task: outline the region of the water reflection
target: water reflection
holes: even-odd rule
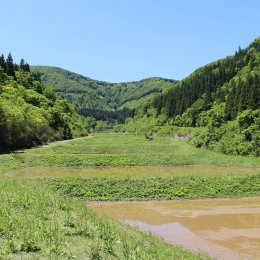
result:
[[[217,259],[260,259],[260,198],[244,198],[242,199],[225,199],[181,201],[160,201],[138,202],[122,202],[88,203],[88,206],[100,214],[104,214],[136,227],[142,230],[151,232],[161,237],[171,243],[181,245],[196,252],[206,252]]]

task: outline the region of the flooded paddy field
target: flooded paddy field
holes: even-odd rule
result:
[[[99,214],[108,216],[140,229],[140,230],[150,232],[162,238],[170,243],[180,245],[195,252],[204,252],[216,259],[260,259],[260,196],[255,198],[223,199],[190,200],[170,201],[122,202],[88,202],[87,206]]]
[[[121,221],[144,231],[150,232],[163,239],[160,241],[151,236],[133,229],[126,225],[115,224],[108,218],[103,219],[109,223],[111,237],[117,235],[113,247],[121,260],[126,241],[129,245],[130,253],[136,252],[145,258],[149,254],[155,259],[200,259],[201,255],[192,254],[188,251],[205,253],[217,259],[260,259],[259,248],[260,242],[259,225],[260,172],[259,158],[235,156],[229,156],[202,149],[196,149],[185,142],[167,137],[156,137],[152,142],[148,142],[141,136],[109,133],[63,142],[58,142],[50,145],[27,150],[9,155],[0,156],[0,173],[13,178],[2,177],[2,182],[15,184],[20,188],[23,199],[28,203],[27,196],[35,196],[36,206],[41,199],[43,194],[58,194],[61,198],[61,202],[68,200],[68,205],[60,207],[67,210],[75,201],[80,202],[79,209],[84,208],[94,218],[94,222],[103,227],[102,221],[94,214],[85,207],[86,200],[89,207],[98,213]],[[65,239],[65,246],[73,249],[76,255],[86,248],[80,236],[67,238],[64,234],[65,230],[63,217],[69,220],[69,226],[74,217],[81,220],[71,224],[79,228],[83,222],[81,214],[77,211],[57,218],[61,225],[59,232]],[[41,195],[36,192],[28,193],[32,184],[41,187],[44,191]],[[182,250],[164,242],[179,245],[189,250]],[[18,207],[22,210],[21,218],[25,217],[24,208]],[[99,239],[98,229],[92,232]],[[94,243],[88,251],[96,250]],[[36,233],[31,225],[26,228]],[[241,197],[251,197],[258,196],[250,199],[241,199]],[[135,238],[130,238],[133,233],[138,234]],[[143,239],[143,244],[139,241],[140,235]],[[6,231],[10,232],[10,227],[6,226]],[[20,233],[20,224],[16,228]],[[137,252],[137,243],[141,249]],[[98,203],[89,201],[104,201]],[[226,199],[235,197],[239,199]],[[15,218],[17,214],[10,215]],[[90,241],[95,242],[91,236]],[[154,242],[150,244],[149,239]],[[35,223],[40,219],[36,218]],[[123,230],[121,234],[118,230]]]
[[[19,177],[33,178],[42,177],[84,177],[164,177],[187,176],[199,176],[220,175],[233,174],[237,175],[242,174],[253,174],[260,173],[260,167],[222,166],[191,165],[190,166],[127,166],[113,167],[109,166],[103,167],[36,167],[26,168],[7,173],[6,175],[10,176]]]

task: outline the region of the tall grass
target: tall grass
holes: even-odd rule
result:
[[[3,259],[36,259],[40,258],[59,259],[131,259],[126,257],[130,255],[136,255],[135,246],[137,239],[139,248],[138,255],[138,259],[148,259],[143,256],[148,255],[154,259],[171,259],[177,255],[182,259],[200,259],[201,257],[188,252],[182,249],[168,245],[160,240],[156,245],[160,254],[155,253],[151,254],[149,251],[155,244],[157,240],[153,237],[142,234],[134,229],[120,224],[109,219],[98,216],[88,209],[82,203],[67,198],[49,190],[45,185],[39,185],[38,181],[30,180],[13,179],[1,177],[0,188],[0,258]],[[126,253],[125,244],[125,234],[129,235],[127,241],[130,252]]]

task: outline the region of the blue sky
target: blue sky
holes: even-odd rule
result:
[[[147,77],[158,76],[176,79],[181,79],[187,76],[195,69],[217,59],[233,54],[240,47],[247,47],[250,42],[260,35],[260,0],[254,0],[135,0],[41,0],[18,0],[6,1],[0,0],[1,20],[0,53],[7,55],[11,51],[16,63],[23,57],[30,65],[48,65],[61,67],[96,79],[114,82],[139,80]]]

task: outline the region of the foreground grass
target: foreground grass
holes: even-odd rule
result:
[[[0,184],[1,195],[0,214],[0,259],[37,259],[41,258],[58,259],[201,259],[202,257],[195,255],[180,248],[168,245],[162,241],[160,241],[148,234],[144,234],[132,228],[125,226],[103,217],[98,216],[82,205],[82,203],[65,198],[51,191],[33,180],[25,180],[5,178],[2,177]]]
[[[0,259],[37,259],[41,258],[58,259],[198,259],[202,257],[170,245],[151,236],[103,217],[98,216],[84,206],[81,199],[76,201],[74,197],[97,200],[186,198],[213,197],[250,196],[259,195],[260,186],[259,181],[259,158],[228,156],[194,148],[184,142],[163,137],[158,137],[152,142],[145,141],[143,136],[108,133],[66,142],[58,142],[53,144],[13,154],[0,156],[0,227]],[[41,167],[51,167],[47,171],[54,173],[53,169],[62,170],[72,166],[75,171],[87,166],[121,166],[154,166],[161,167],[155,176],[148,173],[120,176],[100,177],[82,176],[72,179],[67,171],[66,179],[61,173],[60,178],[48,178],[32,179],[3,177],[4,173],[11,172],[28,168],[25,173],[33,169],[40,171]],[[182,173],[178,176],[166,175],[158,177],[158,173],[164,169],[162,166],[175,166],[177,165],[200,165],[211,166],[212,174],[205,172],[199,176],[193,173],[183,177]],[[233,166],[224,174],[218,174],[216,166]],[[234,165],[241,168],[232,168]]]
[[[168,244],[148,234],[142,233],[135,229],[103,217],[98,216],[90,210],[86,208],[83,202],[74,200],[57,193],[50,190],[48,185],[41,183],[37,180],[5,177],[3,177],[3,173],[30,166],[29,161],[24,160],[27,154],[34,153],[34,149],[21,154],[4,155],[0,156],[0,195],[0,259],[111,259],[200,259],[205,257],[199,256],[180,248]]]

